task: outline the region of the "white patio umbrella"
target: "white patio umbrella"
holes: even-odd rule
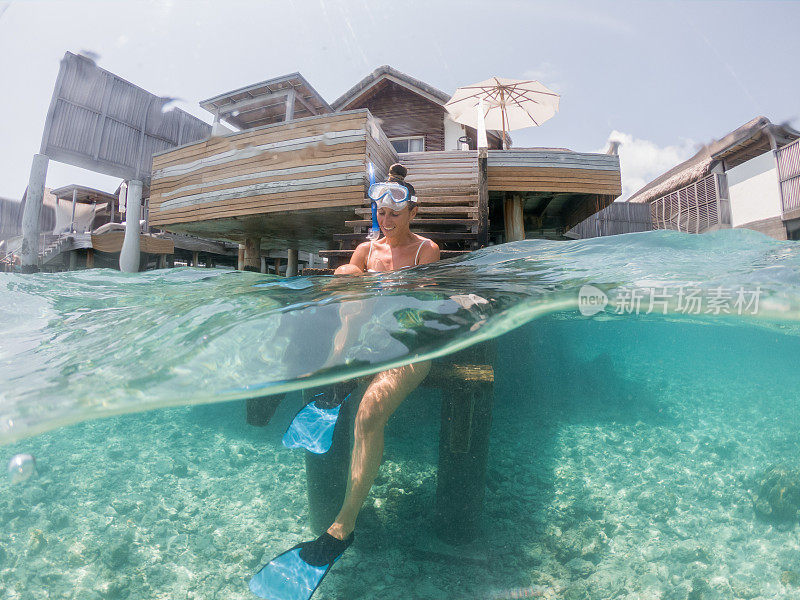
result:
[[[541,125],[558,111],[560,96],[536,80],[521,80],[493,77],[482,82],[458,88],[445,107],[456,122],[481,130],[479,115],[482,114],[486,129],[502,130],[504,149],[506,142],[506,131]]]

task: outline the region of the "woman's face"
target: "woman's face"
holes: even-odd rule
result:
[[[377,214],[378,222],[381,230],[386,237],[394,237],[406,234],[410,231],[409,226],[411,220],[415,215],[417,211],[417,207],[411,208],[407,205],[401,210],[393,210],[387,207],[382,207],[378,209]]]

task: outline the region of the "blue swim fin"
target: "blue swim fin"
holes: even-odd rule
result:
[[[353,385],[343,389],[339,384],[325,388],[314,396],[315,399],[307,404],[296,414],[283,437],[283,444],[288,448],[304,448],[309,451],[318,454],[324,454],[330,449],[341,406],[352,395],[345,390],[352,390]]]
[[[249,589],[260,598],[271,600],[306,600],[310,599],[330,569],[352,542],[353,538],[352,534],[345,540],[339,540],[324,532],[317,540],[302,543],[274,558],[250,579]]]

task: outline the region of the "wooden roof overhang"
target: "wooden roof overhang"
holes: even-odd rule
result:
[[[767,117],[759,116],[739,127],[722,138],[702,147],[695,155],[655,179],[633,194],[628,200],[635,203],[650,202],[694,182],[707,175],[716,168],[727,170],[735,167],[770,150],[781,146],[800,138],[800,133],[787,125],[773,125]]]
[[[92,188],[72,184],[51,190],[51,194],[60,200],[66,200],[71,201],[73,198],[73,192],[75,192],[75,198],[78,203],[84,203],[88,204],[97,203],[116,202],[118,196]]]
[[[247,86],[200,102],[200,106],[215,115],[215,120],[223,120],[241,130],[245,130],[282,121],[325,114],[333,112],[332,108],[301,74],[296,72]]]

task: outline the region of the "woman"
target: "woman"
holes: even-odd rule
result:
[[[421,382],[430,370],[429,360],[381,372],[369,384],[361,400],[355,420],[354,437],[349,474],[344,502],[333,524],[317,540],[303,543],[273,559],[250,582],[251,591],[262,597],[310,597],[329,569],[352,542],[356,518],[377,474],[383,454],[385,424],[401,403]],[[370,196],[377,205],[377,217],[382,237],[359,245],[353,253],[350,263],[336,269],[335,275],[360,275],[365,273],[384,272],[435,262],[440,259],[440,249],[436,243],[410,231],[410,224],[418,209],[413,187],[404,181],[407,171],[401,164],[392,164],[387,183],[370,187]],[[345,325],[351,311],[346,304],[342,306],[343,333],[351,329]],[[341,346],[345,341],[336,339],[334,345]],[[287,579],[287,571],[296,575]]]

